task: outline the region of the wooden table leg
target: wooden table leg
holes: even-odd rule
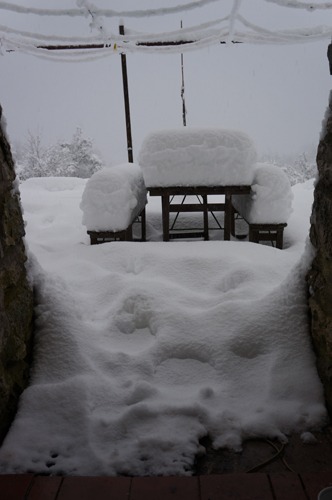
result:
[[[141,241],[145,242],[146,240],[146,209],[145,207],[141,213]]]
[[[276,234],[276,248],[281,249],[283,248],[283,234],[284,228],[280,228],[282,229],[277,229]]]
[[[208,199],[207,195],[202,195],[203,203],[203,214],[204,232],[204,240],[209,240],[209,236],[208,217]]]
[[[232,209],[231,194],[226,193],[225,196],[225,202],[224,223],[224,240],[230,241],[230,238],[232,222]]]
[[[169,207],[170,203],[168,194],[163,194],[162,197],[162,215],[163,235],[163,241],[169,241],[169,220],[170,214]]]
[[[232,204],[231,205],[231,235],[235,237],[236,237],[235,226],[235,219],[236,213],[234,208]]]

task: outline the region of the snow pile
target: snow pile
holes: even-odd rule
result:
[[[21,195],[27,221],[27,241],[39,264],[32,266],[37,295],[34,365],[30,385],[22,395],[18,414],[0,451],[0,473],[35,472],[48,474],[111,475],[119,474],[140,475],[190,474],[196,454],[201,450],[200,439],[209,433],[215,447],[226,446],[239,449],[243,439],[254,437],[285,438],[290,431],[309,432],[323,424],[326,415],[322,387],[317,374],[309,337],[304,275],[308,262],[299,259],[304,249],[305,231],[290,234],[298,239],[291,246],[286,227],[285,250],[239,241],[116,243],[91,246],[81,223],[79,202],[86,182],[79,179],[62,179],[64,186],[61,191],[61,178],[43,180],[31,179],[21,185]],[[308,215],[312,198],[312,187],[307,183],[305,187],[297,186],[295,204],[301,203],[301,210],[294,210],[288,227],[309,227]],[[152,203],[147,206],[147,221],[151,220]]]
[[[135,217],[138,216],[145,206],[147,201],[147,194],[141,169],[138,165],[132,163],[128,163],[112,167],[105,168],[93,174],[87,183],[83,194],[80,206],[83,212],[83,223],[88,230],[97,231],[119,231],[127,229]]]
[[[251,223],[286,223],[292,211],[292,205],[293,195],[290,183],[288,177],[282,169],[273,165],[267,164],[259,164],[255,170],[253,183],[250,195],[239,196],[237,195],[232,197],[232,202],[234,206],[245,219]]]
[[[152,133],[143,142],[139,156],[139,163],[143,171],[145,182],[148,187],[183,186],[245,185],[251,185],[253,177],[253,167],[256,160],[256,151],[250,138],[243,132],[219,129],[198,129],[185,128],[177,130],[168,130]]]

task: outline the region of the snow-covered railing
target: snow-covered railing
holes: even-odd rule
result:
[[[87,228],[88,232],[111,232],[115,233],[128,230],[136,218],[141,214],[145,207],[147,200],[147,191],[145,186],[141,169],[137,164],[129,163],[112,167],[104,168],[91,176],[86,185],[80,206],[83,212],[83,223]]]
[[[251,139],[244,132],[220,129],[201,129],[183,128],[160,131],[150,134],[143,142],[139,156],[139,163],[142,169],[146,186],[151,187],[184,186],[212,186],[251,185],[253,180],[256,151]]]

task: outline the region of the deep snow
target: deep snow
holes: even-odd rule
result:
[[[294,186],[294,209],[286,230],[284,251],[243,241],[220,242],[220,233],[214,232],[215,241],[161,242],[159,199],[151,199],[147,207],[148,234],[152,240],[145,243],[121,242],[90,246],[79,207],[86,180],[70,178],[29,179],[20,185],[30,256],[30,272],[38,291],[35,353],[31,384],[21,397],[18,414],[0,451],[0,471],[78,474],[82,475],[149,474],[189,474],[196,454],[203,451],[198,439],[209,433],[215,447],[228,446],[240,450],[242,439],[255,436],[286,439],[288,433],[310,431],[322,425],[326,417],[321,384],[318,378],[308,332],[304,274],[310,262],[310,245],[305,249],[312,199],[313,181]]]

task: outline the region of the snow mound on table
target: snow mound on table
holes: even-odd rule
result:
[[[152,133],[143,142],[139,156],[139,163],[142,168],[145,182],[148,187],[184,186],[245,185],[250,185],[253,177],[253,167],[256,160],[256,150],[251,140],[244,132],[219,129],[194,129],[187,128],[176,130],[165,130]]]
[[[293,194],[290,182],[284,171],[279,167],[268,164],[258,164],[256,170],[255,168],[253,183],[251,187],[251,194],[239,196],[236,195],[232,197],[232,201],[233,205],[246,220],[251,223],[286,223],[292,211]]]
[[[101,170],[92,175],[88,181],[84,190],[80,207],[83,212],[83,223],[90,231],[119,231],[124,230],[130,225],[132,221],[143,209],[146,203],[147,198],[147,194],[141,169],[137,164],[127,163],[112,167],[108,167]]]

